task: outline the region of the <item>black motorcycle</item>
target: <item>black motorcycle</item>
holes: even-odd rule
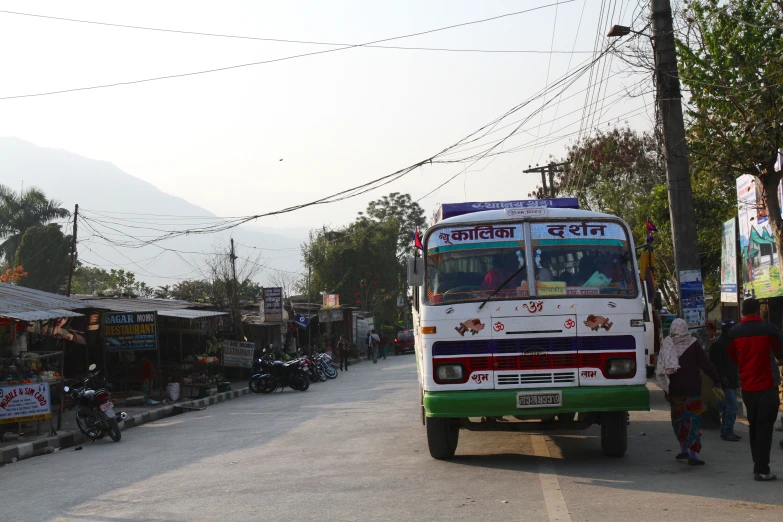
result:
[[[273,392],[279,387],[283,390],[286,386],[296,390],[305,391],[310,387],[309,370],[305,361],[300,359],[285,362],[272,359],[271,353],[259,359],[254,363],[252,375],[249,382],[249,389],[255,393],[268,394]]]
[[[90,373],[83,379],[81,386],[75,388],[63,387],[66,397],[66,406],[70,409],[77,407],[76,420],[80,431],[86,436],[94,440],[102,438],[107,434],[115,441],[121,441],[121,432],[119,426],[119,421],[123,420],[126,416],[125,412],[115,413],[109,386],[100,371],[96,371],[96,365],[92,364],[89,368]]]

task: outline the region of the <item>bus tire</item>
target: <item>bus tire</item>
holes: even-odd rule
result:
[[[450,459],[454,456],[458,444],[459,436],[459,426],[454,419],[427,417],[426,424],[428,446],[431,457],[438,460]]]
[[[606,456],[618,458],[625,455],[627,448],[627,412],[606,412],[601,415],[601,445],[603,452]]]

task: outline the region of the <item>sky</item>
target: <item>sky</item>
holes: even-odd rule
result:
[[[637,0],[576,0],[528,13],[393,41],[386,45],[467,49],[541,51],[545,53],[489,53],[357,48],[207,74],[47,96],[0,99],[0,134],[114,163],[123,170],[221,216],[252,215],[315,200],[414,164],[453,144],[537,93],[590,57],[595,45],[607,46],[606,29],[614,23],[642,28],[646,20],[646,4]],[[256,37],[358,44],[468,22],[555,3],[551,0],[305,1],[138,1],[128,4],[100,1],[0,1],[0,10],[139,26]],[[0,13],[0,66],[3,70],[0,98],[178,74],[280,58],[335,47],[201,36],[110,27]],[[588,74],[566,91],[560,103],[552,102],[503,145],[504,149],[527,145],[520,151],[484,159],[472,164],[425,165],[390,185],[357,198],[262,220],[258,226],[280,228],[346,224],[372,200],[393,191],[410,193],[430,215],[439,202],[525,199],[540,178],[521,170],[565,154],[568,139],[551,140],[570,133],[572,142],[582,125]],[[650,75],[634,73],[616,57],[602,62],[594,77],[606,79],[591,106],[603,109],[588,121],[604,129],[619,122],[644,130],[651,128],[651,96],[631,98],[615,94],[633,86],[649,91]],[[540,97],[501,124],[519,120],[542,106]],[[512,125],[485,138],[481,143],[500,139],[515,129]],[[533,148],[537,138],[551,143]],[[435,188],[456,175],[451,182],[429,195]]]

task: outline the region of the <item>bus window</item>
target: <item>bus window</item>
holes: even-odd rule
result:
[[[587,296],[595,295],[623,297],[634,297],[638,294],[632,265],[630,243],[626,232],[621,225],[609,222],[570,222],[536,223],[531,226],[536,292],[540,297]]]
[[[505,281],[510,279],[492,299],[509,299],[529,296],[522,224],[503,223],[498,225],[460,226],[439,229],[429,236],[425,250],[427,254],[426,273],[426,299],[429,304],[439,304],[466,301],[482,301]]]

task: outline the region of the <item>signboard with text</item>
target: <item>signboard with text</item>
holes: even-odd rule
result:
[[[733,218],[722,224],[722,233],[721,266],[721,301],[728,303],[737,303],[737,271],[736,248],[736,219]]]
[[[278,287],[264,288],[264,303],[263,301],[264,308],[263,312],[264,318],[264,322],[282,322],[282,288]]]
[[[251,368],[255,349],[255,343],[232,341],[223,341],[223,365],[226,367]]]
[[[106,347],[108,351],[157,350],[157,312],[103,313],[103,334],[105,338]]]
[[[51,417],[50,390],[47,382],[29,384],[13,385],[0,387],[0,424],[6,423],[25,422],[47,419]]]

